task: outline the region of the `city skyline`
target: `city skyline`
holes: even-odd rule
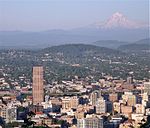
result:
[[[150,128],[150,40],[149,33],[150,27],[149,16],[149,0],[0,0],[0,128],[91,128]]]

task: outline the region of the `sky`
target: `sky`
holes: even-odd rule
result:
[[[113,13],[118,12],[122,13],[123,14],[127,17],[132,20],[148,23],[149,21],[149,0],[0,0],[0,30],[7,31],[12,30],[37,31],[53,29],[70,29],[85,26],[89,24],[92,24],[96,22],[101,22],[107,20]]]

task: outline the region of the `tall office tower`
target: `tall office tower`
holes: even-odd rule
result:
[[[147,93],[143,93],[142,96],[142,100],[145,101],[150,101],[150,97]]]
[[[135,106],[137,102],[137,96],[135,95],[131,95],[128,97],[127,104],[130,106]]]
[[[122,99],[124,102],[124,103],[128,101],[128,97],[133,95],[133,93],[131,92],[124,92],[124,95],[122,95]]]
[[[103,123],[103,119],[102,118],[94,117],[86,117],[88,118],[78,119],[77,122],[77,128],[104,128]]]
[[[106,101],[102,98],[104,97],[100,97],[100,99],[99,97],[96,103],[96,113],[99,114],[106,113]]]
[[[90,96],[90,102],[94,107],[96,104],[97,100],[99,97],[99,91],[93,91]]]
[[[34,105],[39,104],[42,102],[43,102],[44,97],[43,82],[43,67],[39,66],[35,66],[37,67],[33,67],[33,85],[32,89],[33,99],[33,103]]]
[[[150,95],[150,82],[144,82],[144,93],[148,93],[146,94]]]

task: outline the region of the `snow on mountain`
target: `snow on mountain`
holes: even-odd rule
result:
[[[140,23],[130,20],[125,16],[122,14],[118,12],[114,13],[106,22],[103,22],[105,23],[99,22],[93,25],[97,28],[108,29],[119,28],[134,29],[143,27],[144,25]]]

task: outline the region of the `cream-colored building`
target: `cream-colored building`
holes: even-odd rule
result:
[[[99,114],[106,113],[106,101],[102,98],[104,97],[100,97],[100,99],[99,97],[96,103],[96,113]]]
[[[128,117],[130,116],[133,111],[133,107],[131,106],[129,106],[121,105],[121,113]]]
[[[119,114],[121,111],[121,103],[117,102],[114,102],[113,105],[113,111],[117,111]]]
[[[72,96],[74,97],[68,97],[62,98],[62,107],[61,112],[63,112],[63,113],[71,111],[72,108],[77,108],[79,104],[79,102],[77,96]]]
[[[142,104],[137,104],[135,105],[136,109],[136,113],[139,114],[145,114],[145,106]]]

